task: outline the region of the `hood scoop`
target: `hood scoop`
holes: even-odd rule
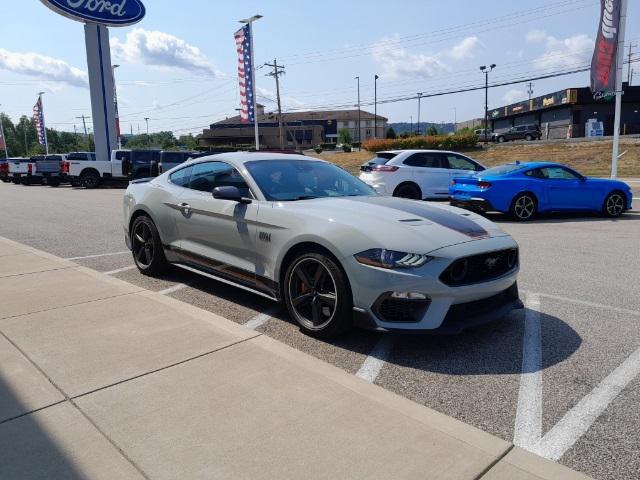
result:
[[[431,225],[434,223],[422,218],[407,218],[409,219],[405,219],[397,220],[401,223],[411,226]]]

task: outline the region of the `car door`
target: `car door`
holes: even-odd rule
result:
[[[225,162],[215,161],[192,165],[189,187],[184,189],[179,201],[180,214],[176,225],[180,236],[180,250],[188,262],[209,270],[223,276],[228,276],[243,283],[253,283],[255,279],[255,269],[256,253],[255,244],[258,207],[257,203],[243,204],[233,201],[213,198],[212,192],[214,188],[221,186],[237,186],[244,196],[251,196],[250,189],[241,174],[233,167]]]
[[[450,181],[448,166],[444,157],[440,152],[420,152],[412,155],[404,161],[404,165],[410,166],[412,170],[412,175],[414,180],[421,190],[423,198],[444,198],[448,197],[448,188]]]
[[[478,172],[484,170],[484,167],[465,156],[453,153],[446,153],[444,155],[447,161],[449,170],[449,183],[456,177],[469,177],[474,175]]]
[[[588,204],[591,193],[580,176],[576,173],[566,168],[558,166],[541,168],[540,170],[545,179],[544,186],[549,204],[551,209],[566,210],[583,209]]]

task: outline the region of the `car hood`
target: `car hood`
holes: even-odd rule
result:
[[[342,231],[364,237],[382,247],[407,251],[414,251],[418,248],[420,253],[428,253],[448,246],[495,237],[504,237],[509,235],[494,223],[477,214],[441,203],[417,201],[393,197],[369,196],[356,197],[333,197],[279,203],[280,207],[294,214],[317,219],[322,226],[328,223],[336,227],[340,226]]]

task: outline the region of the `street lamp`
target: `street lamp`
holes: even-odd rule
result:
[[[121,137],[119,116],[118,105],[117,91],[115,77],[115,70],[121,66],[117,64],[112,65],[112,74],[114,93],[114,107],[116,127],[116,138],[118,146],[118,150],[122,148]]]
[[[414,116],[410,115],[410,136],[413,136],[413,117]]]
[[[360,92],[360,77],[356,75],[355,79],[357,80],[357,100],[358,114],[357,127],[358,135],[357,135],[359,147],[358,148],[360,152],[361,150],[361,115]]]
[[[418,106],[417,125],[417,131],[419,135],[420,133],[420,129],[421,101],[421,97],[423,96],[423,92],[418,92],[417,94],[418,102]]]
[[[377,81],[380,77],[376,74],[374,77],[374,138],[377,138]]]
[[[488,67],[484,65],[480,66],[480,70],[485,74],[485,112],[484,133],[484,143],[487,144],[488,142],[488,77],[489,73],[496,67],[496,64],[492,64]]]
[[[144,119],[146,123],[146,133],[149,147],[151,146],[151,142],[149,134],[149,117],[145,117]]]
[[[254,130],[256,151],[260,151],[259,136],[259,127],[257,105],[257,101],[255,93],[256,89],[255,80],[255,68],[254,61],[255,55],[253,39],[252,23],[262,18],[262,15],[257,14],[245,19],[239,20],[239,23],[246,24],[249,26],[250,47],[251,55],[251,72],[250,70],[252,88],[250,92],[252,99],[254,115]]]

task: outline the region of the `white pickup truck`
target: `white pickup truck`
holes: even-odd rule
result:
[[[90,161],[68,159],[63,168],[70,178],[72,185],[81,185],[89,189],[98,187],[105,182],[127,182],[132,179],[144,178],[157,175],[157,166],[160,154],[160,150],[113,150],[109,161],[101,161],[95,160],[95,156]]]
[[[29,185],[33,183],[43,183],[45,177],[37,174],[37,157],[33,157],[31,158],[17,158],[9,159],[8,172],[9,176],[14,184],[18,184]]]

